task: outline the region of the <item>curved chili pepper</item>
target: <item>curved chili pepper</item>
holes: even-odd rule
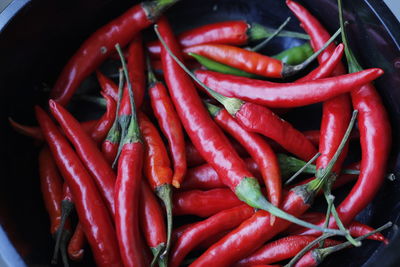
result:
[[[97,79],[103,92],[108,95],[112,97],[116,103],[118,100],[118,86],[110,79],[103,74],[98,70],[96,72]]]
[[[40,108],[35,106],[36,116],[57,165],[62,175],[66,181],[72,192],[77,212],[85,233],[94,255],[96,263],[100,266],[121,266],[121,261],[117,246],[117,242],[113,228],[111,219],[101,196],[91,177],[68,142],[58,130],[48,115]]]
[[[165,249],[167,244],[167,237],[166,228],[164,220],[163,213],[159,203],[151,190],[148,184],[144,181],[142,181],[141,191],[140,206],[140,221],[142,230],[148,246],[151,250],[154,256],[154,259],[157,260]]]
[[[218,189],[207,190],[209,191],[193,190],[181,192],[176,192],[173,197],[173,214],[177,216],[182,215],[195,215],[201,217],[208,217],[213,215],[223,210],[238,206],[243,203],[236,197],[234,193],[227,188],[216,188]]]
[[[76,227],[73,235],[70,240],[68,247],[68,255],[71,260],[75,261],[79,261],[83,259],[84,253],[84,246],[86,243],[86,237],[82,226],[79,222]]]
[[[242,21],[229,21],[213,23],[198,27],[180,34],[177,38],[182,47],[188,47],[201,44],[212,43],[236,45],[242,45],[246,44],[250,41],[254,41],[264,39],[272,35],[275,30],[267,28],[259,24],[255,23],[250,24],[245,21]],[[147,44],[147,47],[152,57],[159,57],[161,53],[161,45],[159,41],[154,41]],[[281,31],[277,36],[294,38],[309,39],[307,35],[295,32]]]
[[[262,174],[263,180],[267,190],[268,198],[273,205],[279,207],[282,199],[282,183],[279,165],[277,157],[267,142],[258,135],[254,133],[247,132],[225,109],[222,109],[214,105],[207,103],[206,105],[215,122],[224,130],[226,131],[240,143],[244,146],[259,167],[259,169]]]
[[[120,56],[127,87],[129,97],[130,107],[129,117],[127,131],[120,143],[121,153],[118,162],[118,170],[117,179],[115,185],[115,222],[118,241],[124,266],[140,267],[141,266],[148,266],[145,253],[142,253],[145,249],[142,243],[139,224],[139,209],[140,189],[142,177],[143,159],[144,149],[137,117],[134,95],[127,67],[120,48],[117,43],[116,48]]]
[[[261,192],[257,181],[246,168],[244,163],[234,150],[226,137],[210,117],[189,77],[181,70],[179,66],[163,47],[161,53],[161,57],[163,64],[163,68],[170,95],[181,121],[189,136],[195,146],[206,160],[210,163],[220,176],[226,185],[234,192],[245,202],[252,206],[261,207],[265,205],[263,201],[266,201]],[[161,18],[158,23],[161,34],[172,49],[174,53],[180,56],[181,52],[179,46],[167,21],[165,18]]]
[[[140,112],[139,115],[139,125],[141,133],[142,133],[145,147],[144,162],[144,173],[153,190],[164,203],[167,214],[167,242],[165,245],[165,251],[168,253],[172,231],[172,187],[171,185],[173,173],[170,166],[170,161],[163,141],[157,130],[144,113]],[[160,251],[156,252],[160,254]]]
[[[374,68],[351,74],[299,83],[274,83],[266,81],[257,80],[202,70],[196,70],[195,73],[198,79],[212,89],[221,94],[228,97],[233,97],[271,107],[280,108],[286,108],[303,106],[323,101],[352,90],[352,89],[370,82],[383,74],[383,70]]]
[[[222,211],[214,215],[203,221],[194,224],[185,230],[182,234],[176,241],[171,251],[171,258],[169,266],[174,267],[178,267],[187,254],[195,247],[210,236],[217,234],[223,231],[231,229],[237,226],[252,215],[254,212],[254,208],[244,204],[243,205]]]
[[[40,128],[41,127],[23,125],[14,121],[12,118],[9,118],[9,121],[14,130],[21,134],[32,138],[37,140],[44,141],[45,139]],[[91,121],[82,122],[81,125],[85,132],[87,133],[91,133],[96,125],[98,124],[98,120],[89,120]]]
[[[114,203],[114,185],[116,177],[112,169],[92,139],[85,133],[79,123],[68,111],[55,101],[51,100],[49,102],[50,111],[60,124],[69,141],[72,143],[77,153],[87,169],[94,179],[107,205],[108,209],[113,216],[115,214]]]
[[[265,245],[249,256],[241,260],[234,265],[236,267],[240,267],[251,266],[259,264],[267,264],[274,263],[289,259],[293,257],[312,241],[313,241],[317,238],[313,236],[292,235],[274,241]],[[343,242],[327,239],[324,244],[325,247],[334,246]],[[318,244],[314,247],[314,248],[318,247]]]
[[[98,143],[102,142],[108,133],[110,129],[111,128],[116,116],[116,103],[111,96],[108,95],[104,93],[101,93],[104,98],[106,99],[107,103],[107,108],[106,112],[98,121],[90,135],[94,142]]]
[[[74,54],[65,66],[50,93],[51,97],[63,105],[67,104],[74,93],[82,81],[98,67],[114,50],[114,46],[118,43],[123,46],[127,44],[132,38],[137,33],[143,29],[151,25],[153,22],[165,9],[179,1],[180,0],[152,0],[136,5],[117,18],[113,20],[99,29],[88,38]]]
[[[179,188],[186,173],[187,166],[186,161],[185,142],[181,123],[165,87],[163,83],[157,80],[151,68],[150,64],[147,64],[148,73],[149,93],[152,108],[161,130],[165,136],[167,138],[170,150],[170,154],[173,160],[174,166],[174,173],[172,179],[172,183],[174,187]]]
[[[284,63],[292,65],[299,64],[303,62],[313,54],[313,50],[309,43],[308,42],[301,45],[290,48],[279,53],[273,56],[272,57],[281,61]]]

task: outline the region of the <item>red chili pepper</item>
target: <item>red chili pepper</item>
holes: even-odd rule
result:
[[[231,229],[237,226],[252,215],[254,212],[253,208],[245,204],[222,211],[214,215],[203,221],[194,224],[186,229],[176,241],[171,251],[171,258],[169,264],[172,267],[178,267],[187,254],[194,248],[209,237],[217,234],[223,231]]]
[[[32,138],[37,140],[44,141],[44,137],[40,128],[41,127],[29,126],[23,125],[16,122],[11,118],[9,118],[9,121],[14,130],[24,135]],[[85,132],[90,133],[92,132],[94,127],[98,124],[98,120],[90,120],[92,121],[82,122],[81,125]]]
[[[170,167],[170,161],[163,141],[157,130],[144,113],[140,112],[139,115],[139,125],[141,133],[142,133],[145,147],[144,160],[144,173],[152,189],[163,202],[167,213],[167,223],[168,221],[167,230],[168,230],[167,237],[167,243],[165,244],[165,248],[158,248],[168,252],[170,245],[170,241],[172,230],[172,187],[171,185],[173,173]],[[160,251],[153,251],[153,252],[160,253]]]
[[[265,140],[258,135],[247,131],[225,110],[211,104],[206,104],[207,107],[215,122],[224,130],[245,147],[245,148],[258,165],[263,178],[263,180],[267,190],[268,198],[273,205],[279,207],[282,199],[282,184],[280,170],[278,160],[274,152]]]
[[[117,242],[113,228],[112,221],[106,209],[102,198],[98,190],[91,177],[66,139],[62,135],[52,121],[41,108],[36,107],[36,115],[43,133],[55,159],[57,165],[62,175],[71,189],[77,212],[85,233],[94,255],[96,263],[100,266],[121,266],[121,261],[117,246]]]
[[[182,215],[195,215],[201,217],[208,217],[213,215],[223,210],[238,206],[243,203],[227,188],[216,188],[218,189],[207,190],[209,191],[193,190],[181,192],[176,192],[173,197],[173,214],[177,216]]]
[[[164,220],[163,213],[159,203],[151,190],[148,184],[144,181],[142,181],[141,191],[140,206],[140,221],[142,230],[148,246],[151,250],[153,254],[155,259],[159,258],[164,250],[167,244],[167,237],[166,228]]]
[[[265,245],[249,256],[241,260],[234,265],[236,267],[244,267],[251,266],[259,264],[267,264],[274,263],[289,259],[293,257],[303,249],[308,244],[316,239],[316,237],[312,236],[291,235],[274,241],[269,243]],[[342,242],[334,240],[328,239],[324,241],[324,247],[333,246],[342,243]],[[318,247],[318,244],[314,247],[314,248]]]
[[[165,136],[167,138],[170,150],[170,154],[173,160],[174,166],[174,173],[172,179],[172,185],[177,188],[179,188],[182,182],[187,169],[185,147],[185,142],[182,127],[177,113],[176,112],[172,102],[163,83],[157,80],[152,70],[148,60],[147,68],[148,70],[148,74],[149,92],[152,108],[161,130]]]
[[[118,162],[118,171],[117,180],[115,184],[115,223],[119,246],[124,266],[133,266],[137,267],[144,266],[148,266],[144,251],[145,249],[143,245],[139,225],[139,208],[140,190],[142,177],[143,157],[144,148],[141,137],[136,111],[135,101],[131,83],[125,61],[119,46],[117,44],[116,49],[120,55],[124,73],[127,84],[131,112],[127,119],[128,124],[127,131],[120,143],[121,153]]]
[[[181,189],[186,190],[195,189],[204,190],[208,190],[218,188],[222,188],[227,187],[222,181],[214,169],[208,164],[204,164],[188,170],[184,182],[182,185]],[[261,184],[263,182],[261,174],[258,166],[253,159],[248,158],[244,160],[248,169],[258,180]]]
[[[108,133],[110,129],[111,128],[116,116],[116,103],[111,96],[108,95],[104,93],[101,93],[104,98],[106,99],[107,103],[107,108],[106,112],[98,121],[90,135],[94,142],[98,144],[102,142]]]
[[[162,48],[161,55],[165,77],[171,97],[181,121],[192,142],[206,160],[212,165],[224,182],[234,192],[244,201],[252,206],[261,207],[265,205],[260,203],[266,201],[263,197],[258,184],[251,174],[246,168],[244,163],[234,150],[226,137],[210,117],[189,77],[184,73],[174,60],[168,53],[165,48]],[[168,46],[172,48],[173,53],[181,57],[181,52],[179,46],[167,21],[165,18],[161,18],[158,23],[161,36],[166,39]]]
[[[118,43],[124,47],[138,32],[154,23],[152,22],[166,9],[180,0],[154,0],[139,4],[129,9],[123,14],[102,27],[94,33],[85,41],[68,62],[62,71],[51,92],[51,97],[63,105],[67,104],[74,93],[82,81],[98,67],[110,54],[114,52],[114,46]]]
[[[108,209],[113,216],[115,214],[114,203],[114,191],[115,175],[112,169],[94,142],[83,130],[79,123],[68,111],[55,101],[51,100],[49,102],[50,111],[60,124],[69,141],[72,143],[77,153],[87,169],[94,179],[107,205]]]
[[[215,91],[227,97],[233,97],[263,105],[276,108],[287,108],[303,106],[320,102],[350,91],[354,88],[370,82],[383,74],[383,70],[375,68],[359,72],[340,76],[299,83],[276,83],[252,79],[203,70],[199,70],[195,71],[196,77],[202,82]]]
[[[104,75],[98,70],[97,72],[96,70],[96,75],[101,88],[102,88],[102,92],[112,97],[116,103],[118,100],[118,86],[110,79]]]
[[[85,234],[82,225],[78,223],[75,229],[75,231],[69,243],[68,248],[68,255],[71,260],[75,261],[79,261],[83,259],[84,253],[84,246],[87,242]]]

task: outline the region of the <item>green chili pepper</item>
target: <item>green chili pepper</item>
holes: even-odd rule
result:
[[[305,44],[298,46],[285,50],[280,53],[273,56],[272,57],[282,61],[283,62],[287,64],[294,65],[302,63],[304,61],[314,53],[312,48],[309,43],[305,43]]]

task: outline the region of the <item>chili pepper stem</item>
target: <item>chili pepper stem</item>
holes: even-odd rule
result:
[[[57,264],[58,260],[58,253],[60,249],[60,247],[65,246],[66,248],[66,244],[60,244],[64,241],[68,241],[62,238],[64,234],[62,234],[66,231],[64,228],[67,219],[72,211],[74,207],[74,205],[71,201],[65,200],[62,201],[61,210],[62,214],[61,215],[61,219],[59,227],[56,233],[56,238],[55,236],[56,241],[52,259],[52,264]]]
[[[71,235],[72,234],[68,232],[70,231],[63,231],[62,238],[60,246],[60,250],[64,267],[69,267],[69,262],[67,254],[67,245],[70,239]]]
[[[258,51],[266,46],[272,39],[278,35],[289,22],[291,19],[291,17],[288,17],[270,36],[263,41],[252,48],[249,48],[250,51],[254,51],[254,52]]]
[[[285,182],[285,185],[287,185],[291,183],[297,176],[304,172],[304,170],[318,158],[318,157],[322,154],[318,152],[313,158],[312,158],[303,166],[291,177]]]
[[[302,173],[313,174],[315,174],[316,170],[316,166],[312,164],[308,164],[307,166],[304,166],[308,163],[304,161],[294,157],[286,155],[287,154],[278,153],[277,156],[281,171],[281,175],[283,179],[286,179],[303,168]]]
[[[254,208],[262,209],[270,213],[275,216],[307,228],[315,229],[325,233],[334,233],[338,235],[346,235],[342,231],[331,229],[326,229],[299,219],[294,216],[287,213],[268,202],[262,193],[259,183],[255,178],[245,176],[235,188],[235,192],[238,198]],[[168,53],[181,68],[191,77],[202,86],[220,102],[224,105],[228,105],[231,109],[236,111],[240,109],[244,102],[235,98],[230,98],[223,96],[209,88],[196,78],[194,74],[190,72],[187,68],[171,51],[158,31],[158,25],[154,24],[154,29],[161,43]]]
[[[249,40],[254,41],[266,38],[272,35],[274,31],[256,23],[252,23],[248,31]],[[310,40],[310,38],[307,34],[295,32],[287,31],[281,31],[278,35],[279,37],[283,37],[296,38],[301,39]]]
[[[152,252],[153,256],[154,256],[150,266],[152,267],[154,267],[158,260],[159,266],[159,267],[163,266],[159,263],[163,261],[161,260],[160,259],[161,255],[165,250],[165,243],[162,243],[155,247],[150,248]]]
[[[174,4],[180,1],[181,0],[156,0],[152,1],[147,1],[142,3],[142,7],[143,7],[147,14],[148,18],[154,21],[168,8]]]
[[[316,52],[311,56],[308,58],[303,62],[297,65],[294,65],[284,64],[282,71],[282,77],[286,78],[292,76],[296,74],[305,68],[321,54],[337,37],[341,32],[341,28],[339,28],[331,38],[325,43],[323,47],[322,47]]]
[[[171,243],[172,230],[173,226],[172,201],[172,187],[170,184],[166,184],[161,186],[157,187],[156,192],[158,196],[163,202],[165,206],[167,214],[167,241],[164,252],[162,253],[161,257],[167,256],[168,255]]]
[[[335,197],[334,196],[330,194],[331,195],[326,196],[326,198],[328,205],[327,209],[326,214],[324,225],[324,227],[328,227],[329,226],[330,216],[331,212]],[[321,240],[319,243],[319,247],[323,247],[324,245],[324,240]]]

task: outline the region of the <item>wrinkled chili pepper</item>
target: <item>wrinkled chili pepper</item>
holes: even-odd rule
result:
[[[81,160],[94,179],[107,205],[109,212],[113,215],[115,214],[114,203],[114,185],[116,177],[112,169],[94,142],[89,135],[85,133],[79,123],[66,109],[56,102],[50,99],[49,104],[50,110],[54,117],[60,124],[69,141],[72,143]]]
[[[275,206],[279,207],[282,199],[282,183],[279,165],[277,157],[274,152],[265,140],[260,136],[254,133],[247,132],[227,111],[209,103],[206,104],[208,110],[217,124],[243,145],[250,155],[255,161],[259,167],[259,169],[262,174],[263,180],[266,187],[269,201]]]
[[[68,255],[71,260],[76,261],[80,261],[83,259],[84,253],[84,246],[86,243],[86,237],[82,226],[79,222],[76,227],[73,235],[70,240],[68,247]]]
[[[148,246],[151,250],[154,256],[154,261],[157,261],[166,247],[167,243],[167,239],[166,226],[164,220],[163,213],[161,207],[149,186],[146,181],[142,181],[141,189],[140,208],[140,218],[141,228]],[[158,264],[162,266],[166,266],[166,264],[162,265],[163,263]]]
[[[196,77],[202,82],[215,91],[227,97],[235,97],[243,100],[277,108],[286,108],[303,106],[323,101],[352,90],[377,78],[383,74],[383,70],[374,68],[356,73],[334,77],[299,83],[273,83],[268,81],[264,81],[251,79],[208,71],[202,70],[195,71]]]
[[[259,24],[255,23],[250,24],[244,21],[229,21],[213,23],[198,27],[180,34],[177,38],[182,47],[188,47],[201,44],[210,43],[214,43],[236,45],[242,45],[246,44],[250,41],[254,41],[267,38],[273,34],[275,30],[267,28]],[[152,57],[159,57],[161,53],[161,45],[159,41],[154,41],[147,44],[147,47]],[[277,36],[284,37],[298,38],[305,39],[310,39],[307,35],[301,33],[285,31],[281,31]]]
[[[115,45],[120,56],[129,95],[130,109],[127,132],[120,143],[121,151],[118,162],[118,166],[117,179],[115,183],[115,224],[120,251],[124,265],[133,267],[148,266],[145,255],[143,253],[144,248],[142,242],[139,226],[139,204],[143,162],[143,155],[144,149],[137,117],[134,95],[126,64],[121,51],[119,45]]]
[[[35,109],[37,119],[57,165],[61,173],[71,190],[78,215],[84,229],[85,234],[92,249],[96,263],[100,266],[121,266],[121,261],[117,246],[117,242],[111,219],[104,202],[94,182],[77,155],[67,141],[59,131],[50,118],[42,109],[36,106]]]
[[[253,208],[245,204],[222,211],[214,215],[203,221],[194,224],[186,229],[178,239],[174,243],[174,245],[171,251],[171,259],[168,266],[174,267],[178,267],[189,252],[208,237],[233,228],[237,226],[242,222],[251,216],[254,212]]]
[[[299,252],[308,244],[317,238],[313,236],[292,235],[274,241],[265,245],[259,249],[249,256],[241,260],[233,265],[236,267],[244,267],[251,266],[259,264],[269,264],[278,262],[289,259],[293,257]],[[343,243],[335,240],[327,239],[324,245],[325,247],[332,246]],[[315,248],[318,246],[316,244]]]
[[[141,3],[129,9],[122,15],[100,28],[88,38],[74,54],[70,59],[63,69],[50,93],[51,97],[61,104],[66,105],[82,81],[98,67],[110,54],[114,52],[114,46],[118,43],[123,46],[127,44],[134,36],[138,32],[151,25],[162,12],[167,8],[180,0],[154,0]]]
[[[144,173],[152,189],[163,202],[164,204],[167,215],[167,242],[164,247],[160,248],[167,253],[170,247],[170,241],[172,230],[172,187],[171,185],[173,173],[170,165],[170,161],[164,144],[158,131],[148,118],[141,112],[139,112],[139,125],[143,138],[145,150],[144,157]],[[159,255],[160,251],[156,251],[157,255]]]
[[[179,188],[186,173],[187,166],[186,161],[185,142],[181,123],[166,89],[163,83],[157,80],[153,72],[149,63],[149,57],[148,59],[147,70],[148,72],[149,94],[153,111],[161,130],[168,141],[170,153],[173,160],[174,168],[174,173],[172,179],[172,185],[177,188]]]
[[[173,197],[173,214],[177,216],[182,215],[195,215],[201,217],[208,217],[217,213],[223,210],[238,206],[242,204],[235,194],[227,188],[216,188],[218,189],[207,190],[209,191],[193,190],[181,192],[176,192]]]

